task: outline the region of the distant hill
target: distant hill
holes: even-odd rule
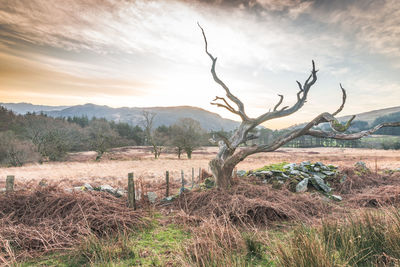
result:
[[[376,118],[380,117],[394,113],[400,112],[400,106],[396,107],[394,107],[376,110],[373,110],[371,111],[358,114],[356,114],[356,116],[355,120],[359,120],[368,122],[370,125]],[[341,121],[346,121],[350,119],[351,118],[350,114],[349,116],[345,116],[337,118]]]
[[[2,105],[8,109],[12,110],[17,113],[22,114],[33,111],[38,112],[42,111],[49,116],[56,117],[64,117],[83,116],[103,118],[119,122],[125,122],[134,125],[139,125],[143,118],[142,115],[143,110],[155,113],[157,114],[154,120],[154,126],[157,127],[161,125],[171,125],[181,118],[188,117],[199,121],[202,127],[207,130],[231,130],[239,126],[239,122],[223,118],[219,115],[200,108],[188,106],[166,107],[131,108],[126,107],[118,108],[112,108],[107,106],[103,106],[91,104],[80,105],[67,107],[63,106],[38,106],[26,103],[10,104],[8,103],[4,104],[0,103]]]
[[[397,107],[394,107],[382,109],[374,110],[362,113],[356,114],[355,113],[356,117],[354,121],[354,122],[359,121],[364,121],[368,123],[371,126],[375,119],[395,113],[400,112],[400,106]],[[349,116],[345,116],[339,117],[337,119],[342,122],[348,121],[351,117],[350,114]],[[301,127],[306,125],[306,123],[302,123],[302,124],[293,125],[293,126],[286,128],[289,129],[293,129]],[[327,129],[330,128],[329,124],[325,123],[318,126],[323,129]]]
[[[0,106],[2,106],[12,111],[17,114],[25,114],[28,112],[55,111],[61,110],[70,107],[68,106],[53,106],[39,105],[35,105],[28,103],[0,103]]]
[[[200,108],[188,106],[166,107],[130,108],[126,107],[116,108],[91,104],[72,106],[55,106],[35,105],[27,103],[0,103],[0,105],[19,114],[24,114],[28,112],[43,112],[48,115],[54,117],[64,117],[83,116],[103,118],[110,120],[128,123],[132,125],[137,125],[141,123],[143,110],[156,113],[154,125],[157,127],[161,125],[171,125],[181,118],[188,117],[199,121],[203,128],[207,130],[232,130],[239,126],[239,122],[223,118],[219,115]],[[370,111],[362,113],[356,115],[355,121],[364,121],[370,124],[377,118],[394,113],[400,112],[400,106]],[[339,121],[344,121],[349,120],[350,116],[338,117]],[[306,125],[303,123],[287,128],[291,129]],[[329,127],[326,123],[322,128],[327,128]]]

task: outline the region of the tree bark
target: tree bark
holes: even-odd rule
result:
[[[186,150],[186,152],[188,159],[191,159],[192,153],[192,151],[190,150]]]
[[[233,167],[224,164],[223,160],[216,158],[212,160],[211,160],[209,164],[211,170],[216,182],[216,186],[219,188],[227,189],[231,187],[232,183],[232,177]]]

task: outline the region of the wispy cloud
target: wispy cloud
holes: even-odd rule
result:
[[[51,1],[39,0],[0,0],[0,55],[4,61],[0,65],[0,90],[10,98],[10,90],[29,92],[49,98],[53,95],[60,102],[59,96],[69,95],[76,102],[76,94],[81,94],[98,100],[103,104],[122,105],[196,105],[218,111],[208,104],[211,97],[224,93],[212,81],[209,74],[210,62],[204,53],[203,40],[195,22],[200,22],[206,30],[211,51],[219,58],[217,69],[221,76],[248,105],[248,112],[254,116],[276,103],[276,93],[286,94],[287,105],[295,101],[296,79],[303,80],[309,73],[311,59],[315,59],[320,70],[319,79],[311,96],[319,100],[310,100],[304,110],[296,119],[334,108],[335,102],[330,98],[339,97],[338,84],[340,80],[348,87],[350,95],[367,95],[377,87],[376,80],[387,90],[393,90],[392,99],[400,98],[400,92],[396,91],[400,82],[397,72],[400,64],[400,3],[396,0],[377,1],[359,0],[349,1],[307,0],[214,0],[204,1],[84,0]],[[374,100],[379,107],[388,104],[387,97],[375,91]],[[357,97],[359,102],[348,102],[359,107],[368,107],[368,97]],[[136,98],[122,99],[122,94],[128,94]],[[346,112],[352,112],[359,109],[349,107]],[[232,116],[220,110],[223,115]]]

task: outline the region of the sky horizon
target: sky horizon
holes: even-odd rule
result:
[[[347,91],[348,101],[340,116],[355,114],[400,105],[400,2],[395,0],[339,0],[335,1],[321,0],[215,0],[201,1],[179,0],[170,1],[108,0],[70,0],[61,2],[38,0],[0,0],[0,102],[23,102],[41,105],[76,105],[90,103],[114,107],[195,106],[220,114],[224,118],[239,120],[234,114],[209,104],[216,96],[225,97],[224,92],[212,79],[210,71],[211,63],[204,51],[204,41],[196,22],[201,24],[206,32],[210,52],[218,58],[217,74],[243,102],[249,116],[255,117],[273,108],[279,99],[277,93],[285,96],[282,106],[294,104],[298,90],[296,79],[303,83],[311,71],[311,60],[315,60],[319,78],[310,91],[308,101],[302,109],[292,116],[267,122],[264,126],[277,129],[310,120],[322,112],[333,112],[341,103],[340,82]]]

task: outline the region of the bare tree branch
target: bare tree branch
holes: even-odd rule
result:
[[[215,69],[217,58],[212,55],[208,50],[208,45],[205,33],[203,29],[200,25],[201,24],[197,23],[202,32],[205,44],[205,51],[212,61],[212,66],[211,71],[214,81],[220,85],[225,91],[228,98],[238,106],[238,114],[241,118],[244,121],[248,121],[250,120],[246,114],[244,109],[244,105],[239,98],[238,98],[231,93],[229,88],[225,85],[225,83],[220,80],[216,73]]]
[[[333,113],[332,112],[332,116],[336,116],[337,114],[341,112],[344,107],[344,104],[345,106],[347,96],[346,91],[342,86],[340,83],[340,87],[342,91],[342,103],[338,110]]]
[[[283,101],[284,97],[283,95],[278,94],[278,95],[280,98],[279,102],[276,104],[273,110],[274,111],[276,111],[279,106]]]
[[[322,113],[315,118],[304,126],[303,128],[294,130],[288,134],[284,136],[280,137],[270,144],[266,145],[259,146],[256,151],[259,152],[266,152],[273,151],[290,141],[298,137],[303,135],[308,132],[308,130],[317,125],[323,122],[328,122],[334,117],[328,113]]]
[[[230,108],[223,104],[218,103],[210,102],[211,105],[215,105],[219,107],[225,108],[229,111],[235,114],[239,114],[234,110],[230,109]]]
[[[216,97],[213,101],[219,100],[223,100],[224,102],[230,109],[235,110],[225,99],[226,98],[216,96]]]
[[[301,83],[298,81],[295,82],[298,84],[299,88],[299,92],[297,94],[297,100],[300,101],[300,95],[303,91],[303,89]]]
[[[272,112],[268,112],[257,117],[254,121],[255,124],[258,125],[266,121],[273,119],[287,116],[292,114],[299,110],[304,104],[306,101],[308,93],[313,84],[316,82],[317,78],[317,71],[315,68],[315,64],[313,60],[312,61],[312,70],[310,75],[304,83],[302,86],[301,83],[297,81],[297,83],[299,87],[299,91],[297,94],[297,102],[291,107],[286,107],[280,110],[273,110]]]
[[[225,108],[231,112],[240,116],[240,113],[231,106],[225,99],[225,98],[220,97],[216,96],[216,98],[212,101],[223,100],[223,102],[227,105],[224,105],[219,103],[213,102],[215,103],[211,102],[212,105],[216,105],[220,107],[224,107]]]
[[[214,81],[220,85],[226,92],[227,99],[220,97],[216,97],[213,104],[226,109],[231,112],[240,116],[243,122],[229,139],[224,136],[220,135],[219,150],[216,156],[209,164],[214,177],[216,178],[217,187],[225,189],[229,188],[232,184],[232,171],[236,165],[250,155],[261,152],[269,152],[274,151],[294,139],[301,136],[307,135],[324,138],[329,138],[345,140],[351,140],[358,139],[373,133],[383,127],[400,127],[400,122],[388,123],[382,123],[369,130],[356,133],[348,134],[344,133],[350,126],[355,117],[354,115],[345,123],[341,123],[334,117],[343,110],[347,97],[346,90],[340,85],[342,92],[342,102],[338,109],[332,113],[325,112],[319,115],[300,129],[296,129],[283,136],[277,138],[267,144],[246,147],[236,150],[239,146],[247,141],[258,138],[259,137],[251,132],[256,127],[262,123],[269,120],[284,117],[293,114],[303,107],[307,100],[308,93],[317,80],[317,71],[313,60],[311,73],[303,83],[296,81],[299,90],[296,95],[298,100],[291,106],[280,107],[284,99],[284,95],[279,95],[279,100],[275,106],[267,112],[255,118],[250,118],[245,114],[243,102],[231,93],[229,89],[219,78],[216,73],[215,68],[217,59],[208,50],[207,38],[203,29],[198,22],[199,29],[201,29],[205,44],[205,51],[212,61],[211,71]],[[322,123],[329,123],[332,129],[331,133],[315,129],[314,127]],[[238,109],[233,108],[227,101],[231,101],[237,105]]]
[[[331,128],[337,132],[344,132],[351,126],[351,122],[353,121],[356,116],[354,114],[345,124],[341,124],[337,119],[332,116],[331,120],[329,121]]]
[[[237,164],[248,156],[256,153],[265,152],[272,152],[294,139],[301,136],[306,135],[323,138],[328,138],[344,140],[353,140],[361,138],[369,135],[384,127],[400,127],[400,122],[386,123],[380,124],[369,130],[351,134],[347,134],[331,132],[327,132],[319,130],[312,130],[311,128],[317,125],[322,122],[326,122],[326,115],[333,116],[328,113],[322,113],[313,120],[307,124],[304,128],[295,130],[284,136],[280,137],[270,144],[266,145],[262,145],[249,147],[242,150],[237,153],[227,160],[228,164]]]
[[[248,134],[246,138],[242,143],[246,143],[245,142],[257,139],[260,137],[258,134]]]
[[[311,131],[310,129],[322,123],[335,121],[339,125],[343,127],[347,127],[344,131],[349,127],[351,122],[354,117],[347,122],[345,126],[342,125],[330,114],[326,112],[319,115],[307,124],[303,128],[294,130],[287,134],[278,138],[273,142],[269,144],[265,145],[260,145],[254,148],[254,147],[250,148],[247,152],[244,152],[247,156],[255,153],[264,152],[270,152],[275,150],[287,143],[296,138],[307,134]],[[339,128],[339,126],[334,126],[336,130],[344,130]]]
[[[385,127],[400,127],[400,122],[393,122],[391,123],[383,123],[379,124],[372,128],[371,129],[355,133],[349,134],[331,132],[327,132],[319,130],[311,130],[311,129],[307,131],[306,135],[323,138],[329,138],[343,140],[352,140],[359,139],[366,136],[370,135],[382,128]]]
[[[218,132],[216,132],[216,135],[225,143],[228,148],[228,149],[232,150],[231,144],[227,137],[226,137],[222,134]]]

